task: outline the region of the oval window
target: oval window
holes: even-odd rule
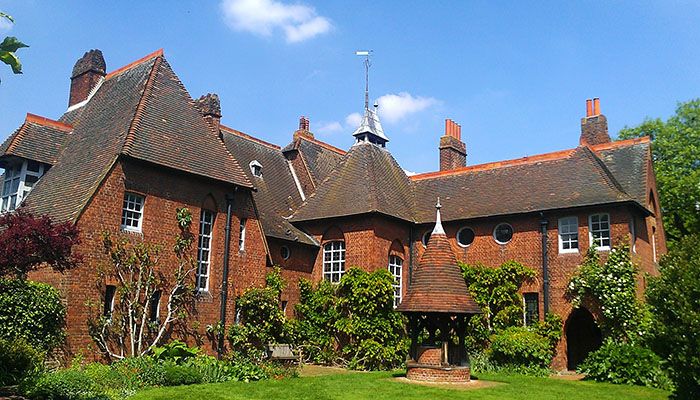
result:
[[[430,230],[425,232],[422,238],[422,242],[425,247],[427,247],[429,241],[432,233]]]
[[[283,259],[286,260],[290,257],[291,252],[289,248],[286,246],[282,246],[280,250],[280,254]]]
[[[463,227],[458,231],[457,236],[457,241],[459,245],[463,247],[467,247],[473,243],[475,237],[475,233],[472,229],[467,227]]]
[[[511,241],[513,234],[513,230],[512,226],[506,223],[499,223],[495,228],[493,234],[495,241],[500,244],[505,244]]]

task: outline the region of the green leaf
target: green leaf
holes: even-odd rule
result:
[[[21,62],[13,52],[4,51],[0,51],[0,61],[10,66],[15,74],[21,74]]]
[[[5,19],[13,23],[14,23],[14,19],[9,15],[6,14],[2,12],[0,12],[0,19]]]
[[[16,37],[8,36],[3,41],[0,45],[0,51],[15,52],[19,49],[29,47],[29,46],[18,40]]]

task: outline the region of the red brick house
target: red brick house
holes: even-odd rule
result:
[[[577,148],[557,152],[468,167],[460,126],[448,119],[443,137],[436,138],[440,154],[440,171],[408,176],[385,147],[388,141],[375,110],[367,107],[360,127],[353,133],[358,142],[346,151],[315,139],[304,116],[287,147],[281,147],[220,124],[221,112],[216,94],[193,100],[159,51],[107,75],[101,52],[91,51],[78,61],[72,75],[69,110],[56,121],[28,114],[26,121],[0,148],[0,165],[5,168],[2,210],[12,210],[21,203],[31,211],[78,223],[83,241],[78,250],[87,256],[81,268],[62,275],[42,271],[32,278],[48,281],[63,290],[68,306],[69,344],[74,350],[88,346],[85,300],[104,297],[105,286],[95,288],[93,275],[100,258],[94,251],[105,229],[129,231],[149,241],[167,242],[178,232],[172,218],[176,207],[186,206],[193,210],[200,235],[207,237],[209,259],[198,259],[203,272],[196,279],[202,294],[195,314],[204,326],[219,321],[225,257],[229,262],[227,321],[233,321],[235,295],[246,288],[263,282],[267,266],[280,265],[289,285],[282,294],[281,305],[291,317],[298,298],[297,278],[338,280],[350,265],[369,269],[388,268],[396,279],[396,304],[401,303],[435,220],[433,205],[440,196],[445,231],[457,260],[495,266],[512,259],[536,269],[538,278],[523,289],[526,323],[543,318],[545,311],[558,313],[565,319],[565,334],[555,360],[556,368],[572,367],[595,342],[594,314],[583,308],[574,310],[564,295],[569,280],[594,240],[603,254],[624,238],[631,239],[633,256],[644,272],[656,274],[656,260],[666,249],[648,139],[611,142],[598,100],[588,102]],[[227,239],[232,243],[228,258],[222,253]],[[227,237],[226,220],[228,208],[232,215]]]

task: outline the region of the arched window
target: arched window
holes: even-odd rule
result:
[[[401,303],[402,297],[402,269],[403,259],[396,255],[390,255],[389,258],[388,270],[394,279],[393,285],[394,293],[394,307],[396,307]]]
[[[323,249],[323,279],[335,283],[339,282],[345,271],[345,241],[336,240],[334,241],[330,241],[324,244]]]

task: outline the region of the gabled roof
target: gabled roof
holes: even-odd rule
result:
[[[292,221],[302,221],[376,212],[408,221],[413,221],[412,209],[413,199],[411,182],[395,160],[387,150],[367,142],[361,142],[354,145],[343,159],[292,217]]]
[[[62,147],[73,128],[72,126],[43,117],[28,113],[23,124],[0,146],[0,157],[4,158],[7,156],[16,156],[52,165],[56,163]]]
[[[626,193],[643,206],[647,206],[648,200],[648,179],[649,167],[651,163],[651,144],[648,137],[644,137],[594,146],[593,145],[592,149],[605,165],[619,183]]]
[[[193,101],[165,60],[161,50],[107,75],[99,88],[80,110],[71,110],[62,120],[72,120],[75,129],[67,139],[61,156],[56,163],[38,183],[26,200],[26,207],[38,214],[47,214],[57,220],[75,220],[119,156],[127,156],[231,184],[247,187],[252,187],[240,167],[194,107]]]
[[[432,222],[434,217],[432,207],[428,206],[438,195],[445,206],[444,220],[454,220],[531,212],[591,205],[633,201],[623,190],[603,164],[588,147],[582,146],[575,149],[516,160],[469,167],[438,173],[431,173],[412,176],[416,192],[416,223]]]
[[[326,143],[312,138],[299,135],[288,145],[281,151],[284,153],[291,151],[298,151],[305,162],[314,185],[316,187],[329,175],[342,159],[346,152]]]
[[[295,227],[286,219],[302,202],[288,163],[279,146],[268,143],[238,131],[222,125],[220,128],[223,135],[223,140],[228,150],[242,166],[248,178],[254,185],[256,189],[253,193],[265,234],[270,237],[317,246],[319,245],[314,239]],[[257,161],[262,167],[262,177],[253,176],[249,166],[252,161]]]

